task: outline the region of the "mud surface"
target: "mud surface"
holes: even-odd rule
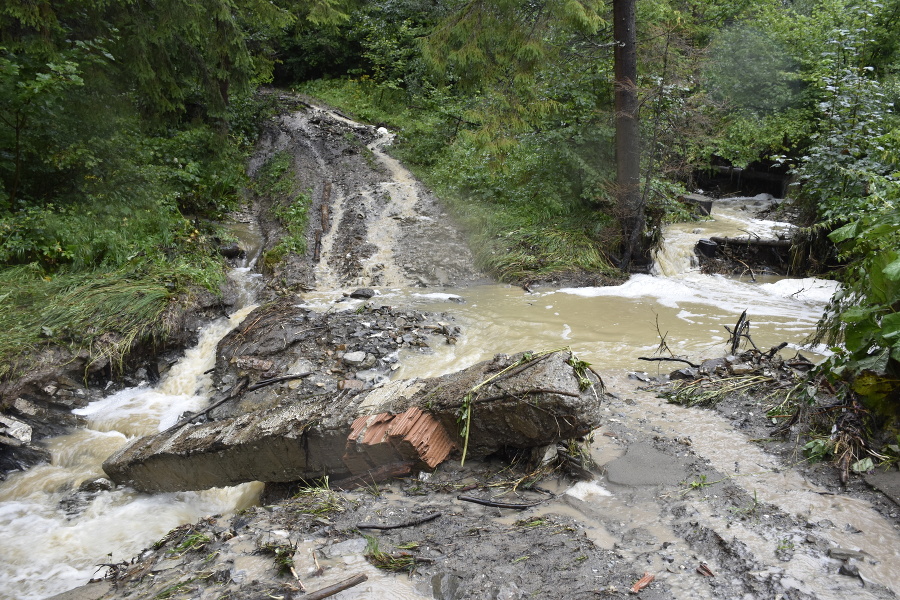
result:
[[[435,472],[340,494],[302,484],[286,491],[288,499],[265,498],[266,503],[230,518],[214,517],[175,532],[131,561],[108,568],[112,587],[96,598],[151,597],[176,588],[182,598],[255,598],[267,595],[301,598],[300,584],[312,591],[359,573],[367,573],[370,581],[336,598],[561,598],[631,597],[630,588],[648,571],[655,578],[639,595],[644,598],[894,598],[895,548],[868,546],[876,537],[886,544],[896,534],[897,518],[881,523],[886,532],[869,531],[847,511],[870,511],[865,503],[841,505],[824,513],[766,501],[765,482],[753,478],[756,470],[792,470],[778,459],[762,466],[744,451],[746,440],[733,441],[741,458],[726,470],[711,463],[697,437],[671,431],[681,420],[701,411],[703,419],[718,419],[712,412],[670,406],[624,380],[613,382],[620,395],[606,405],[607,424],[595,432],[590,447],[597,464],[588,470],[538,469],[529,456],[498,456],[486,462],[444,463]],[[383,574],[372,566],[374,543],[379,551],[407,563],[411,573]],[[784,494],[811,493],[831,502],[830,491],[807,484],[796,488],[784,481]],[[531,506],[521,510],[488,507],[458,499],[463,496]],[[435,520],[391,530],[368,529],[365,525],[394,525],[412,522],[440,512]],[[292,558],[295,573],[278,571],[277,546]]]
[[[294,109],[269,123],[250,167],[251,176],[276,152],[289,151],[294,159],[294,173],[300,188],[308,191],[312,199],[306,254],[302,256],[289,255],[286,260],[271,267],[267,287],[271,293],[316,289],[338,289],[350,286],[412,286],[423,287],[460,286],[487,279],[474,268],[472,256],[462,237],[433,194],[386,152],[393,138],[387,130],[357,123],[332,110],[313,106],[294,99]],[[256,209],[266,238],[265,249],[273,248],[283,231],[279,222],[263,199]]]

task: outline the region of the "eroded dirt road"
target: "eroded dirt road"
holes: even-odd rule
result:
[[[884,496],[853,497],[803,476],[803,464],[768,454],[736,425],[762,410],[753,403],[734,407],[729,419],[716,412],[670,406],[620,373],[602,373],[615,398],[604,404],[605,424],[585,443],[596,464],[538,469],[533,456],[500,456],[485,462],[444,462],[435,472],[340,493],[320,487],[301,486],[264,496],[263,503],[233,516],[216,516],[179,528],[134,558],[108,567],[108,579],[68,594],[64,598],[297,598],[362,572],[369,580],[333,598],[546,599],[612,598],[743,599],[894,599],[900,585],[900,510]],[[323,109],[297,108],[269,131],[255,166],[268,154],[285,148],[294,154],[299,178],[309,186],[314,202],[309,254],[277,267],[269,280],[269,294],[289,295],[303,289],[340,290],[355,286],[389,287],[463,285],[479,278],[467,249],[435,201],[383,148],[390,135]],[[357,310],[370,300],[318,301],[321,310]],[[472,504],[465,496],[528,506],[521,510]],[[411,573],[392,574],[371,565],[366,556],[389,566],[411,569]],[[407,524],[437,513],[439,517],[397,529],[374,529],[366,526]],[[635,594],[630,589],[647,572],[654,580]],[[273,245],[278,228],[261,217]],[[576,445],[560,449],[577,459]],[[319,262],[313,260],[319,230]]]

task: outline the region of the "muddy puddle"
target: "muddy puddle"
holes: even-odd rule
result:
[[[594,449],[621,445],[603,434],[619,420],[637,432],[673,441],[674,455],[691,453],[704,462],[714,473],[689,472],[673,490],[667,490],[665,504],[682,499],[688,506],[687,524],[703,525],[724,539],[737,539],[755,561],[756,578],[777,576],[782,584],[812,597],[836,600],[849,597],[872,598],[885,597],[882,592],[865,590],[858,579],[833,575],[838,562],[828,557],[828,549],[862,550],[866,557],[858,562],[860,580],[876,588],[882,586],[895,594],[900,590],[900,541],[897,524],[886,519],[867,502],[827,490],[808,481],[797,470],[768,453],[733,428],[732,423],[715,412],[674,406],[637,387],[638,383],[621,375],[610,374],[606,381],[622,400],[610,408],[610,426],[604,427],[594,441]],[[639,476],[647,466],[627,455],[605,463],[605,456],[597,456],[598,462],[606,464],[606,482],[616,473],[627,473],[618,485],[611,483],[612,499],[623,496],[652,515],[659,501],[647,502],[638,486],[629,486],[628,477]],[[696,576],[687,578],[691,583],[679,582],[678,572],[672,577],[670,565],[656,564],[664,579],[673,578],[672,585],[677,597],[717,597],[698,595]],[[685,519],[659,513],[657,523],[677,528],[682,539]],[[733,485],[745,493],[743,504],[725,503],[723,497]],[[676,556],[693,556],[697,551],[674,539]],[[697,558],[721,568],[713,552]],[[653,533],[660,545],[665,544],[668,532]],[[787,515],[790,520],[774,523],[780,514]],[[735,519],[751,512],[750,519]]]

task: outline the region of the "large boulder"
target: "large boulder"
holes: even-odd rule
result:
[[[391,465],[404,464],[413,469],[432,468],[450,456],[460,454],[466,442],[460,431],[468,423],[467,456],[483,457],[503,449],[536,447],[584,435],[599,425],[603,385],[599,378],[569,352],[555,352],[537,356],[522,354],[511,357],[501,355],[454,374],[423,380],[397,380],[374,389],[292,398],[270,408],[203,423],[187,422],[154,436],[137,439],[108,459],[102,466],[112,480],[145,491],[197,490],[251,481],[284,482],[328,476],[333,480],[356,477]]]

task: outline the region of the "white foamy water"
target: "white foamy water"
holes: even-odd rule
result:
[[[100,464],[134,436],[148,435],[174,424],[182,412],[199,410],[208,403],[210,377],[203,373],[214,365],[216,343],[242,320],[254,307],[248,306],[226,319],[222,319],[205,328],[197,345],[173,366],[158,385],[128,388],[73,412],[88,418],[88,427],[47,441],[52,457],[51,463],[13,474],[0,485],[0,528],[5,536],[0,548],[0,600],[27,600],[43,598],[83,584],[96,574],[98,562],[112,563],[127,560],[180,524],[194,522],[208,515],[232,512],[256,501],[260,487],[259,483],[206,491],[148,495],[126,488],[98,493],[91,497],[75,495],[81,482],[105,476]]]

